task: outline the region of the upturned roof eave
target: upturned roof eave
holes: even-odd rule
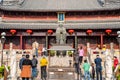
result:
[[[39,29],[56,29],[59,25],[55,23],[0,23],[0,29],[34,29],[32,30]],[[62,25],[67,29],[120,29],[120,22],[107,22],[105,23],[68,23]]]

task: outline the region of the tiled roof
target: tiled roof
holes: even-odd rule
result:
[[[112,29],[120,29],[120,22],[119,21],[117,22],[97,22],[93,23],[95,22],[87,23],[64,23],[63,26],[67,29],[109,29],[107,28]],[[56,29],[59,25],[60,24],[54,23],[9,23],[1,22],[0,25],[0,29]]]
[[[0,7],[2,10],[6,10],[21,11],[87,11],[102,10],[109,10],[120,9],[120,2],[105,4],[104,6],[101,6],[99,2],[101,0],[23,0],[24,2],[20,4],[6,5],[0,5]]]

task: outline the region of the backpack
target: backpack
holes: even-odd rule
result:
[[[37,65],[37,60],[36,59],[32,59],[32,67],[36,67]]]

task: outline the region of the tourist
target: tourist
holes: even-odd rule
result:
[[[91,71],[92,79],[94,80],[95,78],[95,70],[94,63],[92,63],[91,66],[92,70]]]
[[[106,52],[106,45],[103,45],[102,52],[102,54],[105,54]]]
[[[75,63],[74,62],[76,73],[79,74],[80,73],[79,60],[79,55],[77,50],[77,54],[76,52],[74,59]]]
[[[90,64],[86,61],[88,60],[84,60],[84,61],[83,67],[84,73],[85,78],[84,76],[85,80],[92,80],[90,78],[90,74],[89,70],[90,68]]]
[[[42,80],[46,80],[47,75],[47,71],[46,71],[48,63],[47,59],[46,59],[44,55],[40,61],[41,71],[41,78]]]
[[[32,62],[29,58],[29,55],[26,55],[26,59],[24,59],[22,65],[22,69],[21,74],[22,80],[29,80],[30,77],[31,79],[31,72],[32,66]]]
[[[83,59],[84,51],[82,47],[82,45],[78,51],[79,53],[79,61],[81,65]]]
[[[115,69],[118,64],[118,60],[116,56],[114,56],[114,71]]]
[[[22,69],[22,63],[25,58],[25,55],[23,53],[22,57],[19,62],[19,68]]]
[[[35,56],[36,55],[33,55],[32,64],[32,76],[33,80],[37,77],[37,67],[38,61]]]
[[[100,80],[102,80],[102,64],[101,66],[102,59],[98,56],[100,55],[97,55],[95,60],[94,61],[96,65],[96,70],[97,80],[99,80],[99,74],[100,76]]]

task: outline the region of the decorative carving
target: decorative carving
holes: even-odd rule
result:
[[[120,3],[120,0],[106,0],[107,3]]]
[[[12,79],[10,80],[18,80],[16,78],[17,74],[16,76],[17,71],[16,66],[17,66],[16,59],[16,53],[13,49],[12,51],[11,49],[10,54],[11,59],[10,64],[10,68],[11,66],[10,71],[10,75]],[[11,44],[10,44],[11,46],[13,45]]]
[[[18,3],[18,0],[3,0],[2,3],[2,5],[14,5]]]
[[[113,75],[112,70],[112,61],[111,54],[109,50],[106,50],[105,53],[105,65],[106,71],[105,72],[106,76],[106,80],[111,80],[112,78],[112,73]]]
[[[106,4],[111,4],[115,5],[118,4],[119,6],[120,0],[98,0],[99,4],[104,7]]]

